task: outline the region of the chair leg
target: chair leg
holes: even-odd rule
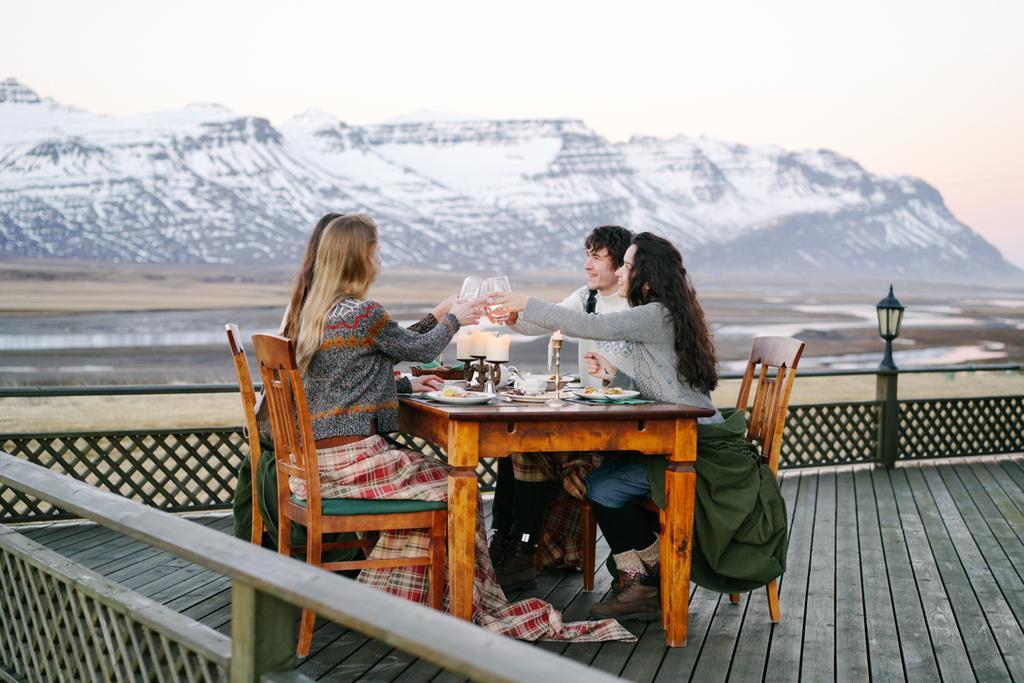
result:
[[[739,604],[740,600],[740,595],[737,593],[730,593],[729,596],[730,602],[733,604]]]
[[[773,623],[779,623],[781,620],[781,610],[779,602],[778,588],[777,579],[773,579],[766,587],[768,599],[769,612],[770,618]]]
[[[592,507],[588,500],[583,500],[581,506],[583,541],[583,554],[582,558],[583,570],[583,587],[585,591],[593,591],[595,580],[596,548],[596,518],[593,513]]]
[[[443,603],[446,574],[447,526],[447,509],[435,514],[431,531],[430,550],[431,564],[429,570],[428,597],[428,604],[434,609],[443,611]]]
[[[298,658],[306,657],[309,653],[316,618],[316,614],[309,610],[302,610],[299,636],[296,651]],[[307,527],[307,564],[318,567],[322,565],[322,536],[319,528]]]
[[[259,463],[259,457],[254,461],[250,460],[251,470],[251,490],[252,494],[251,511],[251,543],[262,546],[264,525],[259,505],[258,482],[257,483],[258,474],[257,470]]]

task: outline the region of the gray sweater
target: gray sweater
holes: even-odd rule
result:
[[[671,403],[708,408],[714,408],[710,395],[679,381],[676,368],[677,355],[674,346],[675,335],[671,316],[661,303],[656,302],[635,307],[620,312],[604,314],[589,314],[577,312],[531,297],[519,319],[552,330],[559,330],[567,335],[596,340],[624,340],[633,342],[633,376],[618,369],[611,385],[639,391],[644,397]],[[719,423],[724,419],[717,411],[714,416],[697,420],[703,424]]]
[[[377,433],[393,432],[399,428],[397,395],[400,389],[408,391],[408,380],[397,384],[392,367],[402,360],[426,362],[436,357],[459,329],[458,320],[450,313],[432,327],[429,322],[418,329],[430,328],[423,332],[402,328],[387,313],[380,304],[372,301],[344,300],[335,305],[327,316],[320,346],[303,378],[315,440],[346,435],[369,435],[376,419]]]

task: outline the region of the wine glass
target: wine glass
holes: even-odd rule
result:
[[[467,276],[464,280],[458,298],[459,303],[463,303],[467,301],[473,301],[481,299],[482,295],[481,291],[483,282],[482,278],[474,276]]]
[[[492,294],[511,291],[511,289],[508,277],[504,275],[488,278],[483,283],[480,290],[481,294],[485,299]],[[509,317],[508,311],[502,306],[492,306],[485,303],[485,312],[489,320],[494,323],[499,324],[505,323]]]

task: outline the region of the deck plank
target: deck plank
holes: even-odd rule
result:
[[[886,559],[883,547],[873,484],[869,470],[861,468],[852,474],[856,495],[857,529],[860,556],[859,565],[862,579],[864,626],[867,640],[869,675],[883,681],[904,681],[905,677]],[[843,613],[842,606],[837,604],[837,616]]]
[[[869,677],[865,608],[858,525],[856,490],[852,471],[846,469],[837,472],[835,482],[835,540],[833,617],[835,621],[835,675],[837,681],[863,681]]]
[[[783,621],[773,628],[768,619],[764,590],[752,591],[735,606],[724,596],[691,586],[689,646],[667,649],[660,623],[625,623],[640,639],[635,643],[537,643],[538,647],[641,683],[695,681],[828,680],[1024,680],[1024,459],[967,458],[949,463],[916,463],[889,471],[859,467],[785,473],[780,482],[792,526],[788,570],[781,580]],[[223,577],[98,526],[55,524],[25,529],[25,534],[83,564],[225,633],[230,631],[230,582]],[[323,681],[423,682],[452,683],[463,679],[334,623],[318,621],[310,656],[298,668],[304,674]],[[580,573],[546,571],[534,586],[511,597],[538,596],[550,601],[571,621],[585,619],[591,605],[609,592],[611,577],[599,567],[595,592],[583,592]],[[231,534],[231,517],[207,516],[194,521]],[[598,557],[603,560],[609,550],[601,538]]]
[[[836,640],[835,615],[836,597],[836,480],[834,471],[824,471],[819,474],[811,546],[811,561],[807,587],[803,643],[800,661],[800,675],[803,680],[835,680]]]
[[[893,492],[893,484],[890,472],[882,470],[870,471],[870,478],[874,492],[881,540],[888,573],[893,608],[895,613],[905,673],[907,680],[928,683],[940,680],[938,663],[924,607],[925,597],[919,590],[906,535]],[[943,645],[960,650],[966,660],[966,653],[957,633],[957,641]],[[930,611],[936,606],[932,603],[928,603]]]

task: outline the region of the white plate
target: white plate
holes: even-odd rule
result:
[[[458,397],[444,396],[442,391],[434,391],[425,393],[427,397],[438,402],[456,405],[473,405],[486,403],[492,399],[493,395],[480,392],[468,391],[466,396]]]
[[[596,402],[614,402],[634,398],[640,395],[640,392],[632,390],[623,390],[622,393],[611,395],[606,395],[602,393],[588,394],[582,389],[578,389],[573,392],[577,396],[584,399]]]

